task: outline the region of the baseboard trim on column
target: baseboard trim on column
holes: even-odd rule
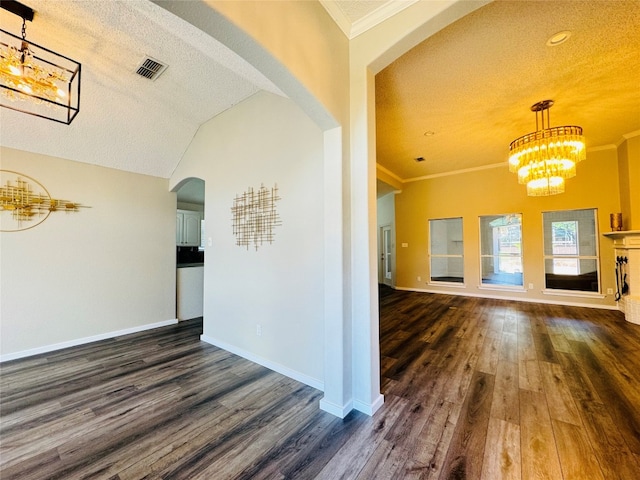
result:
[[[372,416],[384,403],[384,395],[380,394],[371,404],[369,404],[356,400],[353,403],[354,410],[355,409],[370,416]]]
[[[340,418],[345,418],[352,409],[353,411],[353,403],[354,402],[350,401],[346,404],[342,406],[329,401],[324,398],[322,398],[319,403],[320,409]]]

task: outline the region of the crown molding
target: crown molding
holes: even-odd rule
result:
[[[504,168],[508,166],[508,161],[499,163],[470,168],[457,170],[435,174],[417,177],[410,178],[402,180],[405,183],[437,178],[456,175],[478,171],[497,168]]]
[[[376,163],[376,169],[381,172],[391,177],[395,180],[403,184],[404,180],[396,174],[390,170],[383,166],[378,163]]]
[[[347,38],[351,39],[350,35],[352,26],[352,24],[350,20],[338,5],[335,0],[319,0],[320,3],[325,9]]]
[[[350,20],[335,0],[319,0],[320,4],[322,5],[349,40],[354,38],[379,24],[420,0],[389,0],[381,6],[359,19],[353,22]]]
[[[636,130],[622,135],[623,139],[626,140],[633,138],[640,135],[640,130]]]
[[[508,166],[508,162],[502,162],[483,166],[457,170],[422,176],[404,179],[385,167],[377,163],[376,164],[377,170],[381,171],[402,183],[406,183],[432,179],[442,177],[455,175],[496,168]],[[587,152],[593,152],[616,149],[627,140],[640,136],[640,129],[626,134],[623,134],[621,140],[615,144],[608,144],[586,148]]]
[[[349,39],[352,39],[383,22],[394,15],[416,3],[419,0],[404,0],[398,1],[391,0],[384,4],[380,7],[366,15],[352,24],[350,32]]]
[[[592,147],[588,147],[586,148],[586,152],[594,152],[613,149],[615,149],[620,145],[612,144],[606,144],[604,145],[596,146]],[[619,142],[622,143],[622,142],[623,141]]]

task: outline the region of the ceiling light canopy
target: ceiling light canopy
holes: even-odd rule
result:
[[[76,61],[26,40],[26,21],[33,21],[34,11],[30,8],[15,1],[3,0],[0,5],[4,9],[19,16],[23,19],[21,38],[4,30],[0,30],[0,106],[69,125],[79,111],[81,65]]]
[[[544,100],[533,105],[530,109],[536,113],[536,131],[522,136],[510,143],[509,170],[518,174],[518,183],[527,185],[527,195],[532,196],[543,196],[564,193],[565,179],[570,178],[576,175],[576,164],[586,158],[585,144],[581,126],[568,126],[550,127],[549,114],[549,109],[554,104],[553,100]]]

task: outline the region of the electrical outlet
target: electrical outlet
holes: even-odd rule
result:
[[[256,334],[257,336],[261,336],[262,334],[262,328],[260,324],[257,324],[256,327]]]
[[[529,283],[528,285],[528,289],[532,290],[534,288],[534,284],[533,283]]]
[[[608,288],[607,290],[607,294],[612,295],[614,293],[612,288]]]
[[[417,276],[417,281],[420,282],[421,280],[421,276]]]

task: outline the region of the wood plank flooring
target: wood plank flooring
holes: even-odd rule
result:
[[[380,288],[381,383],[386,403],[372,418],[354,411],[342,421],[318,409],[320,392],[198,340],[202,323],[198,320],[2,364],[0,368],[0,479],[416,479],[610,479],[633,480],[640,478],[640,327],[625,322],[620,312],[398,291]]]

